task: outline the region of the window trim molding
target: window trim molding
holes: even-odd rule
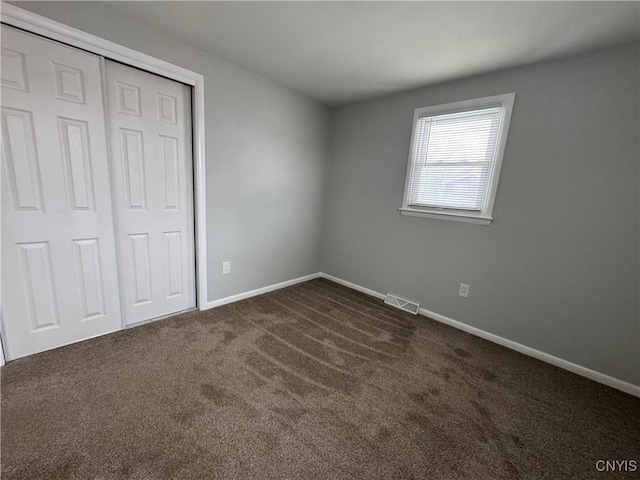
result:
[[[129,65],[188,85],[193,88],[192,107],[194,194],[194,241],[196,262],[195,267],[196,309],[205,310],[208,302],[207,271],[206,185],[205,172],[205,125],[204,102],[204,76],[201,74],[94,35],[10,4],[1,2],[1,23],[35,34]]]
[[[407,164],[402,204],[399,210],[402,215],[446,220],[479,224],[490,225],[493,219],[493,211],[511,119],[516,93],[509,93],[419,108],[414,109],[410,146]],[[422,208],[409,206],[408,201],[412,167],[412,162],[414,155],[416,136],[416,129],[419,118],[440,115],[500,106],[504,109],[497,137],[495,159],[492,163],[487,188],[485,204],[481,212],[474,212],[454,209]]]
[[[445,220],[475,224],[490,225],[493,220],[493,217],[479,215],[475,215],[471,213],[461,213],[465,211],[445,210],[441,211],[428,209],[404,208],[399,208],[400,214],[406,216],[428,218],[441,220]]]

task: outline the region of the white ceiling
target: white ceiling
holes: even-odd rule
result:
[[[640,39],[640,3],[632,2],[281,2],[272,1],[252,2],[174,2],[112,2],[112,7],[138,20],[161,29],[178,38],[329,105],[337,105],[415,87],[576,53]]]

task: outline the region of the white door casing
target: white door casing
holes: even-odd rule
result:
[[[103,99],[99,57],[2,26],[2,245],[3,333],[7,358],[13,359],[120,329],[121,325]]]
[[[195,277],[191,106],[191,89],[183,84],[111,61],[106,61],[106,74],[108,86],[110,135],[117,231],[121,265],[120,273],[125,324],[130,325],[195,307]]]

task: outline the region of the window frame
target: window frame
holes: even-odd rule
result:
[[[515,92],[432,106],[416,108],[414,111],[409,155],[407,164],[402,206],[399,210],[402,215],[490,225],[493,219],[493,211],[503,160],[515,98]],[[447,208],[409,206],[408,202],[414,153],[416,146],[416,132],[419,118],[478,110],[492,107],[502,107],[502,114],[496,142],[495,156],[490,168],[484,205],[480,212],[475,211]]]

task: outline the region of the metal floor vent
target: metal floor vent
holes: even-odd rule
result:
[[[389,293],[385,295],[384,303],[385,303],[395,307],[413,314],[417,316],[419,309],[419,304],[399,297],[395,295]]]

